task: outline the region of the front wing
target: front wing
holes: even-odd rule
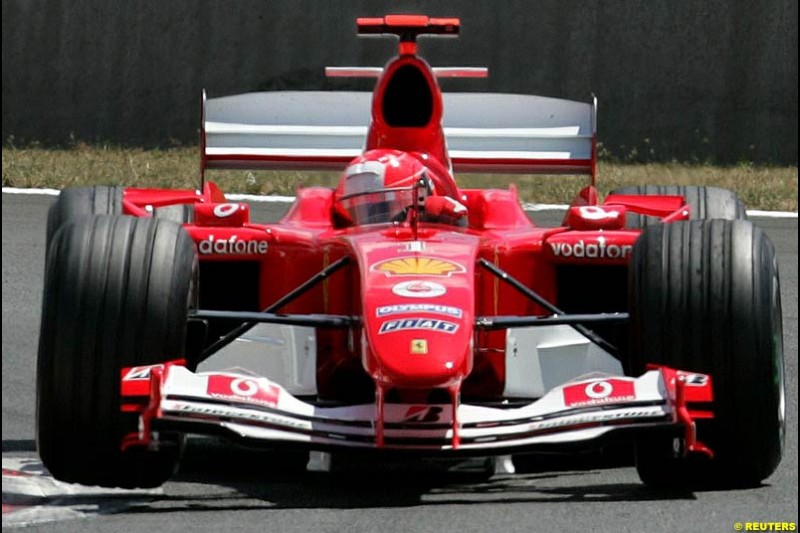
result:
[[[242,370],[194,373],[179,364],[168,364],[124,369],[122,373],[123,410],[141,412],[140,432],[127,436],[122,447],[157,447],[159,431],[224,435],[252,444],[292,444],[313,449],[358,449],[381,448],[424,452],[471,453],[488,455],[555,447],[594,440],[620,430],[674,429],[676,436],[682,437],[683,452],[701,452],[711,456],[711,451],[695,439],[695,419],[714,417],[709,411],[697,410],[698,404],[713,401],[711,379],[708,375],[677,371],[666,367],[654,367],[638,378],[597,375],[572,381],[552,389],[540,399],[516,407],[438,404],[385,404],[382,415],[374,404],[328,407],[305,402],[291,395],[280,385]]]

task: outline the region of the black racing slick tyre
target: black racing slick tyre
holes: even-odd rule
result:
[[[49,209],[47,224],[47,244],[48,248],[56,231],[68,221],[74,221],[84,217],[95,215],[118,215],[122,213],[123,186],[93,186],[89,187],[70,188],[62,190],[57,200]]]
[[[615,189],[610,194],[651,196],[656,195],[672,195],[683,196],[691,209],[690,219],[694,220],[713,219],[723,219],[727,220],[746,219],[746,211],[742,202],[734,192],[723,188],[700,186],[669,186],[645,185],[643,186],[632,186]],[[626,216],[628,228],[636,229],[643,228],[661,223],[659,219],[631,212],[627,212]]]
[[[54,234],[63,225],[67,222],[94,215],[123,215],[123,208],[122,204],[124,187],[120,186],[92,186],[88,187],[69,188],[62,190],[57,200],[50,208],[48,213],[46,242],[48,251]],[[177,204],[156,208],[153,212],[153,217],[171,220],[181,224],[189,222],[193,219],[193,206],[189,204]]]
[[[154,364],[181,357],[185,344],[187,315],[196,290],[197,257],[192,240],[180,226],[170,221],[122,216],[94,216],[67,223],[55,234],[46,273],[37,372],[37,447],[43,463],[56,479],[89,485],[132,488],[158,486],[168,479],[176,469],[182,443],[181,438],[164,436],[165,445],[156,451],[133,450],[121,452],[122,437],[137,430],[138,414],[121,412],[120,387],[121,368]]]
[[[153,217],[168,220],[181,224],[185,224],[194,220],[194,205],[190,204],[176,204],[157,208],[154,210]]]
[[[712,407],[714,419],[697,419],[697,438],[714,451],[714,458],[680,457],[673,449],[673,439],[655,435],[639,440],[636,449],[636,466],[642,480],[648,485],[676,487],[703,486],[743,487],[756,485],[772,474],[783,456],[785,421],[784,375],[781,304],[778,267],[773,244],[763,231],[748,221],[707,220],[678,222],[647,228],[635,245],[630,266],[629,303],[631,316],[630,365],[635,376],[643,373],[648,362],[711,375],[714,398]]]

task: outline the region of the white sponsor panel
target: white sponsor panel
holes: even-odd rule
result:
[[[591,439],[615,428],[644,423],[672,426],[671,408],[666,398],[660,371],[651,371],[637,379],[615,377],[570,383],[552,390],[539,400],[518,408],[499,408],[462,404],[458,406],[458,418],[461,423],[462,449],[501,449],[507,446],[534,444],[538,442],[566,442]],[[249,406],[206,403],[205,386],[191,392],[210,375],[197,376],[184,369],[176,369],[175,375],[165,385],[161,407],[165,416],[200,417],[207,422],[213,421],[247,438],[270,440],[326,443],[341,447],[373,447],[376,443],[364,438],[374,436],[373,424],[353,424],[354,421],[373,422],[376,416],[374,403],[336,407],[312,406],[288,395],[283,395],[277,409],[266,411]],[[387,404],[384,421],[404,423],[405,427],[385,427],[386,438],[405,438],[403,444],[387,444],[387,447],[411,449],[451,449],[452,429],[445,425],[452,421],[451,405]],[[568,390],[578,400],[585,399],[602,406],[613,398],[619,405],[607,405],[604,409],[577,412],[570,409],[565,397]],[[606,387],[601,383],[607,383],[613,390],[602,399],[591,399],[590,394],[603,395]],[[437,445],[427,441],[432,438],[441,440]],[[231,380],[244,377],[230,375]],[[638,405],[629,405],[627,401],[635,401]],[[169,399],[179,395],[181,400]]]
[[[235,234],[228,239],[215,239],[214,235],[209,235],[209,237],[199,242],[198,247],[199,253],[205,255],[263,255],[267,253],[268,249],[268,242],[260,240],[239,240]]]
[[[455,307],[440,304],[422,303],[411,303],[407,304],[400,304],[380,306],[376,310],[376,317],[382,317],[399,314],[412,313],[419,313],[423,312],[451,316],[457,318],[461,318],[463,314],[462,309]]]
[[[432,298],[444,295],[447,289],[442,285],[435,282],[419,280],[413,280],[400,283],[393,286],[392,291],[395,295],[412,298]]]

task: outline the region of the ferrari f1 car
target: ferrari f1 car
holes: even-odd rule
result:
[[[187,434],[223,436],[250,446],[303,448],[311,451],[458,457],[561,451],[600,446],[617,435],[636,440],[636,466],[643,482],[657,486],[752,485],[770,476],[781,460],[784,436],[783,348],[779,282],[774,247],[763,231],[746,220],[742,204],[732,192],[716,188],[643,186],[616,190],[600,202],[596,188],[596,104],[513,94],[442,93],[436,78],[483,76],[483,68],[432,68],[416,54],[418,35],[457,35],[459,20],[398,15],[357,20],[359,34],[399,36],[399,52],[382,68],[329,68],[329,76],[376,76],[375,92],[266,92],[203,100],[202,169],[340,169],[338,188],[302,187],[288,213],[275,224],[252,223],[248,204],[231,201],[202,175],[198,191],[107,187],[66,189],[50,210],[37,385],[37,443],[43,463],[58,480],[125,487],[160,485],[174,473]],[[536,227],[523,212],[515,190],[458,188],[453,171],[587,175],[587,185],[577,193],[559,227]],[[236,362],[226,371],[197,371],[201,361],[233,353]],[[274,350],[275,329],[291,333],[281,350]]]

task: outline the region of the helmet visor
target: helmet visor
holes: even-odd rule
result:
[[[353,193],[341,199],[341,206],[346,209],[354,223],[358,225],[386,223],[402,221],[406,213],[406,209],[414,203],[414,191],[412,187],[402,188],[385,189],[376,191],[366,191]]]

